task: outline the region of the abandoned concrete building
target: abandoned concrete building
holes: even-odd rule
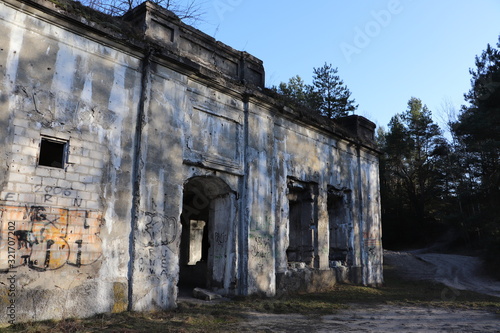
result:
[[[80,10],[70,10],[47,0],[0,0],[0,122],[2,129],[0,152],[0,297],[3,309],[0,322],[35,320],[90,316],[102,312],[139,311],[175,308],[179,288],[200,287],[225,295],[272,295],[297,290],[320,290],[340,281],[376,286],[382,283],[382,260],[378,155],[373,139],[375,125],[361,116],[351,116],[334,122],[285,104],[265,89],[263,62],[251,55],[231,48],[180,21],[175,15],[147,1],[119,19],[105,18]]]

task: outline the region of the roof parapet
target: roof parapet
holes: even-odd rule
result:
[[[124,15],[123,19],[129,22],[139,30],[146,41],[157,45],[161,48],[197,63],[231,80],[247,85],[251,85],[261,88],[265,86],[265,74],[263,62],[259,59],[243,51],[238,51],[218,41],[206,34],[182,22],[174,13],[148,1],[133,9]]]

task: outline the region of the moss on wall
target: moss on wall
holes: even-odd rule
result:
[[[128,304],[127,289],[127,285],[124,283],[118,282],[113,283],[114,303],[112,310],[113,313],[123,312],[127,310]]]

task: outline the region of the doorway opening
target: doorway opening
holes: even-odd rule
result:
[[[227,245],[228,236],[231,231],[230,227],[234,213],[233,208],[230,202],[234,196],[232,191],[226,183],[219,178],[211,176],[200,176],[189,179],[184,185],[183,206],[181,217],[182,228],[179,263],[180,267],[178,287],[184,290],[194,288],[219,289],[223,288],[223,275],[220,271],[226,270],[225,254],[228,249]]]

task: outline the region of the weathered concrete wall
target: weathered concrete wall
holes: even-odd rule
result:
[[[111,27],[93,21],[92,15],[78,16],[43,0],[1,0],[0,5],[0,123],[2,127],[0,177],[0,283],[0,301],[8,313],[0,315],[0,323],[9,323],[11,311],[17,321],[83,316],[110,311],[167,309],[175,307],[179,288],[203,287],[226,295],[261,294],[271,296],[287,290],[324,290],[340,279],[374,286],[382,282],[382,259],[377,152],[373,145],[373,124],[362,117],[352,117],[335,123],[285,107],[263,92],[264,76],[262,61],[220,43],[179,21],[174,15],[150,3],[143,4]]]
[[[2,287],[2,305],[15,301],[16,320],[36,320],[90,315],[99,312],[124,310],[127,306],[128,242],[130,231],[131,193],[134,127],[139,97],[140,77],[140,61],[132,55],[104,45],[76,31],[59,26],[56,19],[50,23],[43,20],[43,13],[32,8],[22,11],[7,2],[0,2],[0,67],[2,71],[0,86],[2,100],[0,112],[4,126],[2,130],[2,155],[0,216],[1,220],[0,269],[15,282],[15,291],[8,296],[9,287]],[[66,162],[63,169],[38,165],[41,138],[58,139],[66,145]]]
[[[246,179],[245,192],[246,219],[245,224],[248,234],[248,269],[248,293],[262,293],[272,296],[275,292],[275,284],[274,255],[275,204],[272,198],[274,165],[273,150],[273,118],[270,111],[254,100],[250,99],[247,105],[246,133],[246,164],[245,175]]]
[[[348,281],[372,285],[382,284],[382,256],[379,202],[378,159],[373,153],[358,145],[347,143],[308,126],[284,119],[279,119],[274,130],[276,150],[275,160],[277,173],[275,178],[278,195],[277,202],[276,266],[278,274],[288,272],[287,251],[291,237],[290,232],[290,204],[286,194],[291,191],[286,182],[290,179],[303,184],[309,184],[318,188],[317,196],[312,196],[315,207],[307,218],[312,221],[308,231],[302,232],[301,237],[310,238],[314,248],[313,259],[307,266],[321,270],[340,269],[336,266],[344,266],[351,271]],[[332,188],[341,197],[338,202],[339,208],[330,210],[329,203]],[[340,243],[345,251],[344,259],[340,260],[333,252]],[[340,225],[334,222],[340,220]]]

